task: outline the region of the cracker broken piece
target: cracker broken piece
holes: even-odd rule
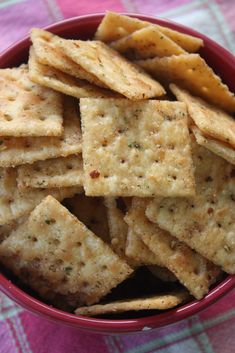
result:
[[[128,61],[117,52],[109,47],[105,44],[99,41],[64,40],[60,39],[60,44],[67,56],[86,70],[95,76],[109,88],[119,93],[132,100],[136,100],[145,99],[162,96],[165,92],[164,88],[155,80],[153,79],[141,69],[139,67]]]
[[[234,201],[235,203],[235,170],[234,166],[203,147],[192,141],[193,153],[193,158],[195,166],[196,194],[195,198],[166,198],[161,200],[156,198],[148,205],[146,212],[148,218],[180,240],[184,242],[199,253],[222,268],[226,272],[233,274],[235,273],[235,244],[234,240],[235,226]]]
[[[106,89],[96,86],[84,80],[81,80],[74,77],[52,67],[39,63],[34,51],[33,47],[30,48],[29,65],[29,75],[31,80],[43,86],[48,87],[55,90],[67,95],[72,96],[76,98],[87,97],[114,97],[115,93]]]
[[[47,31],[40,29],[35,28],[31,30],[31,34],[30,36],[36,56],[41,64],[47,65],[63,72],[82,80],[85,80],[97,86],[104,87],[104,84],[100,81],[93,75],[85,70],[79,65],[75,63],[72,59],[66,56],[64,50],[59,45],[60,41],[60,37],[53,34]]]
[[[234,118],[230,115],[214,106],[209,104],[200,98],[193,96],[187,91],[174,84],[170,84],[170,88],[178,100],[187,104],[188,111],[190,116],[196,125],[205,136],[211,137],[218,140],[229,144],[235,148],[235,122]]]
[[[156,56],[160,57],[183,54],[185,51],[173,41],[168,37],[163,34],[156,26],[149,26],[142,29],[136,31],[127,36],[115,41],[111,42],[110,45],[112,48],[131,59],[143,59],[152,58]]]
[[[2,263],[13,271],[24,282],[40,294],[42,298],[51,300],[51,290],[55,295],[59,294],[63,296],[65,301],[72,306],[83,305],[90,305],[97,302],[133,272],[131,268],[122,260],[100,239],[91,232],[64,207],[52,197],[48,196],[33,210],[26,222],[15,231],[4,241],[0,244],[0,258]]]
[[[164,310],[172,308],[180,304],[190,298],[189,294],[185,291],[180,291],[167,294],[161,294],[154,296],[145,297],[136,299],[131,299],[123,300],[105,304],[98,304],[88,307],[81,307],[75,310],[75,314],[79,316],[79,315],[90,316],[95,316],[105,314],[113,314],[131,311],[148,310]]]
[[[131,34],[136,31],[149,26],[154,26],[166,36],[167,36],[177,44],[187,51],[190,52],[195,52],[199,50],[203,45],[203,40],[197,37],[185,34],[161,25],[153,25],[152,23],[145,21],[132,17],[127,16],[112,12],[107,12],[103,18],[95,34],[95,39],[100,40],[106,42],[111,42],[119,39]]]
[[[0,132],[2,136],[13,136],[17,137],[22,136],[61,136],[63,131],[62,123],[63,113],[62,103],[63,103],[62,95],[57,92],[34,83],[29,79],[29,75],[27,67],[19,67],[21,68],[0,69],[0,104],[1,108],[0,113]]]
[[[146,60],[140,60],[134,61],[139,65],[155,77],[161,82],[167,84],[173,82],[178,84],[192,93],[225,110],[229,112],[235,112],[235,97],[233,93],[229,91],[229,89],[207,64],[204,59],[197,54],[182,54],[180,55],[174,55],[170,57],[148,59]]]
[[[0,168],[0,184],[1,188],[0,203],[0,225],[7,224],[23,216],[28,214],[36,205],[40,203],[43,198],[48,195],[52,195],[59,200],[62,200],[67,197],[72,197],[75,193],[83,191],[81,187],[57,188],[39,189],[35,189],[19,190],[17,187],[17,170],[12,168],[8,168],[6,169]]]
[[[65,99],[64,112],[64,118],[63,122],[64,130],[62,137],[0,137],[0,167],[13,167],[28,163],[30,164],[36,161],[60,157],[66,157],[73,154],[81,153],[82,147],[81,138],[82,140],[79,116],[77,111],[78,101],[70,97]]]
[[[107,217],[107,212],[106,208],[103,203],[103,198],[97,197],[87,197],[82,193],[74,196],[74,197],[64,200],[63,203],[68,210],[78,218],[81,222],[85,224],[88,229],[92,231],[95,235],[101,238],[105,243],[110,243],[110,239],[108,222]]]
[[[191,126],[191,130],[192,130],[198,144],[205,147],[206,148],[220,157],[223,158],[230,163],[234,165],[235,165],[235,150],[228,144],[222,142],[218,140],[203,135],[199,129],[194,125],[195,126]]]
[[[43,161],[38,161],[32,164],[26,164],[18,167],[18,174],[17,181],[18,187],[22,189],[30,187],[33,188],[55,188],[60,187],[81,186],[82,188],[83,182],[83,171],[82,158],[81,154],[77,155],[72,155],[65,157],[61,157],[47,160]]]
[[[194,194],[194,181],[189,134],[187,124],[187,112],[184,103],[152,100],[136,102],[125,99],[96,99],[82,98],[80,102],[83,136],[84,185],[86,196],[136,196],[145,197],[157,195],[166,196],[188,196]]]
[[[130,228],[137,233],[148,247],[155,255],[157,265],[168,268],[189,291],[192,295],[198,299],[201,299],[209,291],[210,285],[216,281],[220,273],[220,269],[202,256],[198,254],[184,243],[179,241],[169,233],[161,229],[155,224],[150,222],[145,215],[145,210],[149,203],[149,199],[139,198],[133,198],[132,207],[124,218]]]

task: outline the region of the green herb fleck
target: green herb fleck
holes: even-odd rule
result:
[[[52,219],[46,219],[45,222],[46,224],[50,225],[55,223],[56,222],[55,219],[51,218]]]
[[[141,150],[143,149],[140,144],[134,141],[135,142],[133,142],[129,144],[128,145],[129,148],[135,148]]]
[[[70,275],[73,268],[70,266],[68,266],[64,268],[64,272],[65,271],[67,275]]]
[[[0,140],[0,145],[1,145],[5,142],[3,140]]]

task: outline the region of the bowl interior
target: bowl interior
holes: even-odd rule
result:
[[[127,319],[100,319],[84,317],[77,317],[73,315],[59,310],[45,304],[12,283],[7,275],[0,274],[0,289],[19,304],[32,311],[54,321],[58,322],[78,328],[103,333],[115,333],[134,332],[151,328],[155,328],[175,322],[187,317],[205,308],[220,298],[230,290],[235,284],[235,276],[227,276],[218,284],[212,288],[206,297],[200,301],[194,300],[175,309],[162,313],[156,315],[136,316],[132,318],[124,316]],[[188,28],[166,20],[152,18],[152,17],[134,14],[135,17],[178,30],[185,33],[201,37],[204,41],[205,45],[200,51],[201,56],[205,58],[208,63],[229,87],[231,91],[235,92],[235,82],[234,78],[235,70],[235,59],[233,55],[208,38]],[[66,38],[81,39],[88,39],[92,37],[104,14],[98,14],[79,17],[60,22],[46,28],[54,33],[62,36]],[[16,66],[27,61],[30,42],[28,37],[13,45],[0,55],[0,67],[3,68]]]

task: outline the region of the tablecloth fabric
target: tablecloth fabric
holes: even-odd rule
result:
[[[108,336],[84,333],[49,322],[30,313],[20,308],[5,296],[0,293],[0,353],[95,353],[193,353],[232,353],[235,349],[235,290],[224,298],[203,312],[179,323],[144,334],[132,335]],[[231,51],[235,53],[235,0],[216,0],[212,1],[200,0],[191,1],[183,0],[98,0],[0,0],[0,52],[17,40],[26,35],[31,27],[41,27],[62,19],[80,15],[108,10],[142,13],[171,19],[194,28],[206,34]]]

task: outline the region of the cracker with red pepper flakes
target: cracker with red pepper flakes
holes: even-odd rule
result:
[[[144,21],[137,18],[132,17],[123,15],[118,13],[111,12],[107,12],[99,25],[97,30],[95,34],[95,38],[104,42],[111,42],[127,36],[136,31],[149,26],[153,26],[162,32],[162,33],[188,52],[195,52],[199,50],[203,45],[203,40],[200,38],[182,33],[167,27],[158,25],[154,25],[150,22]]]
[[[18,174],[17,181],[19,188],[23,189],[28,187],[37,188],[51,188],[58,187],[81,186],[83,185],[83,169],[82,158],[81,153],[77,155],[72,155],[65,157],[59,157],[54,159],[50,159],[43,161],[38,161],[32,164],[28,164],[22,165],[18,167]]]
[[[183,49],[168,37],[163,34],[156,26],[149,26],[142,29],[138,30],[127,36],[115,41],[111,42],[110,46],[130,59],[144,59],[151,58],[156,56],[161,57],[181,54],[186,52]]]
[[[83,69],[97,77],[105,86],[118,93],[130,99],[135,100],[147,99],[155,97],[159,97],[165,94],[165,91],[159,82],[150,77],[144,70],[127,60],[116,51],[100,41],[94,41],[68,40],[60,39],[60,47],[67,56],[83,68]]]
[[[196,194],[195,198],[166,198],[162,199],[156,198],[151,202],[147,208],[146,213],[149,219],[163,229],[167,230],[174,236],[185,243],[200,254],[221,267],[225,271],[232,274],[235,273],[235,215],[234,211],[235,201],[235,167],[226,161],[195,142],[192,142],[193,150],[193,158],[195,166]]]
[[[212,152],[228,161],[230,163],[234,165],[235,165],[235,149],[228,144],[204,135],[201,132],[196,126],[191,126],[191,129],[195,137],[198,144],[208,149]]]
[[[235,149],[235,121],[232,115],[228,114],[222,110],[206,102],[200,98],[192,95],[186,90],[172,83],[169,87],[179,101],[186,103],[188,110],[190,116],[194,123],[199,129],[201,133],[207,136],[218,140],[219,141],[226,143]]]
[[[111,250],[109,246],[96,236],[82,223],[57,201],[52,196],[48,196],[33,210],[26,222],[10,234],[9,237],[0,244],[0,258],[1,262],[13,271],[22,281],[30,286],[38,292],[42,298],[53,300],[51,292],[64,296],[64,300],[71,306],[86,305],[90,305],[96,303],[112,289],[129,276],[134,271]]]
[[[28,163],[30,164],[36,161],[60,157],[64,157],[81,152],[82,149],[81,138],[82,140],[79,116],[77,111],[78,101],[70,97],[66,97],[64,103],[63,125],[64,129],[62,136],[58,137],[0,137],[0,167],[13,167]]]
[[[219,268],[185,244],[174,237],[169,233],[161,229],[155,224],[149,221],[145,214],[146,207],[149,203],[149,199],[139,198],[133,198],[132,206],[125,218],[126,221],[131,229],[139,235],[145,244],[155,255],[155,264],[168,268],[189,291],[194,296],[198,299],[200,299],[209,291],[210,285],[216,281],[221,272]]]
[[[191,92],[191,93],[204,99],[210,103],[215,105],[229,112],[235,112],[235,97],[234,93],[230,91],[227,85],[223,83],[221,79],[208,65],[204,59],[198,54],[182,54],[173,56],[160,58],[156,57],[151,59],[141,60],[136,60],[135,63],[137,64],[159,80],[161,83],[168,84],[173,82],[178,84]]]
[[[135,196],[146,197],[158,195],[165,196],[193,196],[195,191],[194,184],[193,166],[191,156],[190,140],[187,123],[187,111],[184,103],[176,102],[150,100],[138,102],[131,101],[126,99],[96,99],[82,98],[80,103],[83,137],[84,188],[87,196]]]
[[[43,87],[31,81],[29,77],[28,69],[25,65],[21,67],[15,68],[0,69],[0,134],[3,136],[13,136],[17,137],[28,136],[61,136],[63,132],[63,128],[62,124],[63,120],[63,98],[61,94],[51,89]]]
[[[59,45],[60,37],[55,35],[54,34],[42,29],[35,28],[31,30],[31,35],[30,37],[33,44],[33,47],[39,63],[43,64],[75,77],[79,79],[87,81],[97,86],[104,87],[104,84],[96,78],[96,77],[85,70],[71,59],[65,55],[64,51],[60,49]]]
[[[115,93],[111,91],[94,85],[84,80],[79,79],[61,71],[53,67],[47,65],[41,64],[35,54],[34,48],[31,46],[28,64],[29,66],[29,75],[31,80],[43,86],[48,87],[54,90],[76,98],[87,97],[114,97]]]
[[[8,224],[11,222],[16,220],[20,217],[27,215],[37,204],[41,202],[42,199],[48,195],[52,195],[59,200],[62,200],[67,197],[71,197],[75,194],[82,191],[82,188],[79,186],[75,187],[55,188],[40,189],[38,188],[30,188],[26,190],[20,190],[17,186],[17,172],[16,168],[0,168],[0,225]]]

